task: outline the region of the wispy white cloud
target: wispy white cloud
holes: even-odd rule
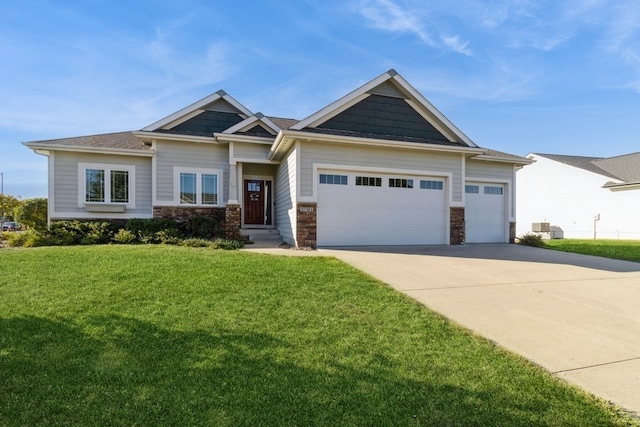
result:
[[[450,36],[449,37],[443,36],[442,39],[444,45],[448,47],[455,52],[470,56],[472,55],[472,50],[468,47],[469,43],[468,41],[462,41],[459,36]]]
[[[365,17],[374,28],[392,33],[405,34],[410,34],[418,38],[422,43],[433,48],[447,50],[466,55],[472,54],[468,41],[462,41],[460,35],[439,35],[436,25],[432,25],[432,17],[425,13],[423,9],[409,5],[402,6],[392,0],[362,0],[354,5],[355,12]],[[426,27],[431,27],[431,31],[427,31]]]

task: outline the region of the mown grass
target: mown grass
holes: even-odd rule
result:
[[[554,239],[552,240],[545,240],[545,247],[556,250],[610,258],[631,261],[640,262],[640,241],[626,240],[605,240],[583,239]]]
[[[168,425],[257,426],[262,425],[501,426],[583,426],[638,425],[614,408],[558,380],[541,369],[460,328],[395,291],[335,259],[284,257],[168,246],[95,246],[0,250],[0,425]]]

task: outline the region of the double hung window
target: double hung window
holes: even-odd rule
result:
[[[81,163],[79,166],[79,182],[81,189],[79,203],[128,204],[133,204],[133,190],[134,174],[135,170],[134,166],[127,166],[100,164],[95,164]]]
[[[221,172],[217,170],[202,170],[186,168],[176,168],[174,171],[176,186],[177,199],[179,204],[198,205],[220,205],[220,190]]]

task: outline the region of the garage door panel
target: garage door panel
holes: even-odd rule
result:
[[[471,243],[486,243],[505,242],[506,230],[506,209],[505,190],[504,185],[491,183],[467,183],[478,187],[478,193],[466,193],[465,221],[466,223],[466,242]],[[501,194],[485,193],[485,187],[497,188],[501,188]]]
[[[364,187],[355,185],[355,175],[350,173],[348,185],[318,185],[317,238],[319,246],[362,245],[440,244],[445,243],[446,232],[445,197],[445,190],[428,190],[417,188],[388,188],[388,177],[383,179],[383,187]],[[412,177],[415,186],[419,186],[419,177]]]

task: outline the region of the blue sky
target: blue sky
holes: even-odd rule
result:
[[[521,155],[534,152],[596,156],[611,156],[640,151],[640,5],[634,0],[454,0],[307,0],[285,1],[133,0],[121,3],[110,0],[32,1],[26,2],[3,2],[0,20],[0,172],[4,173],[4,193],[24,197],[46,197],[46,160],[20,144],[26,141],[140,129],[222,88],[252,111],[275,116],[301,119],[393,67],[478,145]]]

